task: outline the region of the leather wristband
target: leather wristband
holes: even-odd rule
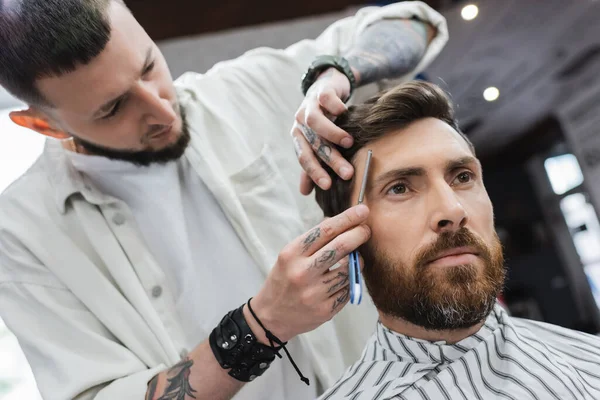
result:
[[[278,350],[258,342],[254,334],[249,327],[243,314],[243,304],[240,308],[230,311],[210,334],[209,341],[212,350],[217,360],[223,369],[230,369],[229,375],[240,381],[247,382],[253,381],[257,377],[262,375],[268,368],[278,354]]]

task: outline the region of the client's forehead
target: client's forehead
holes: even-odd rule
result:
[[[419,168],[425,170],[444,168],[448,162],[474,156],[468,144],[460,134],[445,122],[434,118],[428,118],[417,121],[402,129],[390,132],[381,138],[370,143],[358,151],[353,160],[353,164],[356,170],[356,177],[362,177],[367,153],[368,150],[373,150],[373,161],[370,169],[369,182],[375,177],[390,170],[404,168]]]
[[[414,164],[426,162],[433,154],[440,155],[446,155],[454,157],[460,154],[467,156],[473,156],[468,144],[459,133],[446,123],[434,118],[427,118],[415,122],[402,129],[393,131],[365,146],[357,152],[353,160],[354,167],[359,167],[364,164],[367,152],[370,148],[381,161],[393,162],[397,158],[401,158],[403,162]]]

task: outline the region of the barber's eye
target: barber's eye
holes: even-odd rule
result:
[[[401,194],[405,194],[407,191],[407,186],[404,184],[399,184],[401,183],[393,185],[389,190],[388,193],[393,194],[397,194],[395,195]]]
[[[470,182],[473,178],[472,174],[468,172],[461,172],[456,178],[459,183],[466,183]]]
[[[109,113],[102,117],[102,119],[109,119],[117,114],[122,104],[122,101],[119,101],[113,108]]]

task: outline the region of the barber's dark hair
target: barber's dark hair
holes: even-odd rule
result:
[[[110,3],[116,1],[124,5],[123,0],[0,0],[0,85],[17,98],[31,105],[50,105],[36,86],[36,80],[45,77],[59,76],[72,71],[79,65],[87,64],[103,51],[110,38],[111,30],[107,14]]]
[[[454,115],[454,108],[452,102],[444,91],[436,85],[422,81],[412,81],[395,87],[372,97],[364,103],[356,106],[351,106],[347,112],[337,118],[336,124],[351,135],[355,139],[352,147],[348,149],[335,146],[346,159],[352,162],[357,152],[366,145],[382,137],[392,131],[405,128],[412,123],[425,118],[435,118],[447,123],[459,133],[467,143],[474,155],[475,151],[471,142],[460,130]],[[349,208],[350,195],[356,176],[350,181],[343,180],[330,168],[323,163],[322,165],[332,178],[332,187],[328,190],[322,190],[316,187],[316,200],[326,216],[330,217],[338,214]]]

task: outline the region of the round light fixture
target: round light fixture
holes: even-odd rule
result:
[[[462,8],[461,15],[463,19],[469,21],[474,19],[477,17],[479,10],[477,6],[472,4],[470,4]]]
[[[489,87],[484,90],[483,95],[484,99],[489,102],[490,102],[494,101],[498,99],[500,94],[499,89],[495,87]]]

